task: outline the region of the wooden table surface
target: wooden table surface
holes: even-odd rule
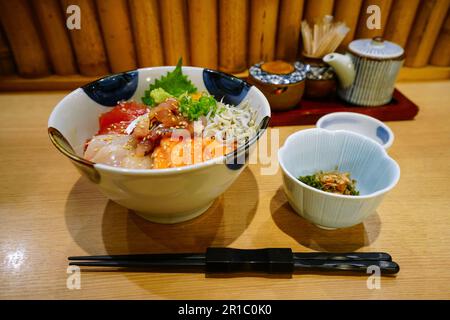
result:
[[[450,81],[441,82],[401,83],[397,87],[420,106],[420,111],[415,121],[388,122],[395,134],[395,141],[389,152],[401,167],[402,175],[398,186],[388,194],[377,211],[362,224],[337,231],[325,231],[317,228],[298,216],[291,210],[281,189],[281,175],[262,176],[258,165],[249,166],[227,192],[223,194],[205,214],[189,222],[173,225],[161,225],[148,222],[102,196],[96,187],[80,176],[73,166],[51,145],[46,132],[47,119],[54,105],[64,96],[65,92],[25,93],[0,93],[0,258],[0,298],[75,298],[213,299],[307,299],[450,298]],[[82,271],[80,290],[67,288],[67,256],[72,255],[150,252],[200,252],[209,246],[226,246],[242,248],[275,247],[290,247],[297,251],[388,251],[402,267],[397,277],[382,277],[380,289],[367,289],[367,275],[319,274],[297,274],[290,278],[266,276],[207,277],[203,274]],[[290,134],[305,127],[280,127],[281,143]]]

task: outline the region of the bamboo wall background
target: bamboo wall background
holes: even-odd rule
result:
[[[212,68],[234,73],[244,72],[249,65],[263,60],[282,59],[292,61],[298,59],[301,52],[300,39],[300,24],[303,19],[310,21],[331,13],[338,20],[345,21],[351,30],[344,41],[341,50],[353,39],[382,36],[403,46],[406,51],[406,67],[423,67],[429,64],[444,67],[450,66],[450,18],[448,12],[450,0],[160,0],[0,0],[0,76],[15,75],[25,78],[37,78],[52,75],[64,76],[78,74],[84,76],[99,76],[141,67],[161,65],[174,65],[181,55],[185,64]],[[67,30],[66,25],[66,7],[72,3],[81,7],[81,30]],[[380,5],[382,30],[370,30],[366,28],[367,7],[373,4]]]

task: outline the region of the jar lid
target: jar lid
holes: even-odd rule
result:
[[[370,58],[381,59],[392,59],[400,57],[404,54],[404,49],[400,46],[392,42],[384,40],[380,37],[376,37],[372,39],[360,39],[352,41],[349,45],[349,50],[354,53],[361,56]]]
[[[270,84],[274,84],[278,85],[283,84],[285,85],[297,83],[304,80],[306,76],[306,71],[304,66],[295,65],[282,61],[274,61],[270,62],[264,63],[259,63],[251,66],[249,70],[249,74],[255,79],[261,82]]]

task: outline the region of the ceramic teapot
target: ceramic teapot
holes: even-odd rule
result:
[[[349,44],[347,53],[344,55],[337,53],[331,53],[324,56],[323,61],[332,66],[338,78],[339,85],[337,91],[338,96],[350,103],[363,106],[377,106],[386,104],[391,101],[395,83],[397,76],[404,61],[404,50],[398,45],[392,42],[386,41],[379,37],[371,39],[360,39],[353,41]]]

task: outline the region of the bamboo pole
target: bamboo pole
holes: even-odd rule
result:
[[[112,72],[123,72],[123,71],[135,69],[137,65],[136,60],[136,56],[134,48],[132,32],[128,14],[128,9],[126,0],[96,0],[97,7],[102,31],[108,58]]]
[[[190,42],[191,64],[195,66],[208,67],[206,68],[217,69],[218,63],[218,35],[217,2],[216,0],[189,0],[188,4],[190,31]]]
[[[80,7],[81,15],[81,30],[74,29],[68,31],[72,42],[79,70],[82,75],[90,76],[103,75],[109,73],[108,64],[105,52],[103,41],[97,20],[97,17],[95,7],[93,0],[60,0],[65,13],[69,5],[76,5]]]
[[[378,36],[383,36],[385,27],[389,16],[390,8],[392,4],[392,0],[365,0],[361,8],[361,11],[359,17],[359,21],[357,30],[356,34],[356,38],[372,38]],[[379,6],[381,15],[380,20],[380,29],[369,29],[367,26],[367,21],[370,16],[375,13],[367,13],[367,8],[372,5]]]
[[[129,4],[134,35],[137,58],[140,67],[159,66],[164,64],[163,49],[161,36],[160,19],[158,9],[158,4],[157,0],[129,0]]]
[[[44,47],[34,24],[32,11],[27,0],[18,0],[14,1],[6,0],[0,0],[0,19],[15,59],[19,74],[23,76],[30,77],[42,76],[50,73],[50,68]]]
[[[251,0],[251,24],[249,37],[250,35],[249,44],[249,65],[263,61],[269,61],[274,60],[278,10],[279,2],[278,0]]]
[[[449,6],[450,0],[429,0],[421,2],[417,12],[413,27],[406,46],[406,58],[405,65],[409,67],[422,67],[427,65],[430,56],[438,35],[440,29],[444,21]]]
[[[279,21],[277,33],[276,58],[287,61],[293,61],[296,59],[300,43],[300,36],[301,22],[303,11],[304,0],[282,0],[280,6]]]
[[[220,0],[219,3],[219,59],[219,67],[221,71],[233,73],[240,72],[246,69],[247,65],[247,61],[248,45],[247,47],[248,21],[249,5],[247,0]]]
[[[183,65],[189,65],[190,63],[188,40],[188,29],[187,20],[186,3],[182,0],[165,0],[160,2],[160,13],[162,25],[165,60],[167,65],[175,65],[180,57],[183,57]]]
[[[15,73],[15,66],[12,54],[10,48],[3,30],[2,29],[0,24],[0,74],[3,75],[11,75]]]
[[[305,11],[304,15],[309,24],[313,24],[314,23],[318,20],[322,19],[322,17],[326,15],[330,15],[333,13],[333,9],[334,1],[332,0],[308,0],[306,3],[305,7]]]
[[[439,34],[439,36],[434,47],[433,53],[430,60],[430,64],[437,66],[450,66],[450,12],[449,12]]]
[[[336,0],[335,4],[334,15],[335,21],[343,21],[350,29],[349,31],[341,43],[339,50],[343,51],[354,38],[356,32],[360,11],[363,1],[364,0]]]
[[[65,21],[62,14],[60,3],[56,0],[40,0],[31,2],[36,13],[42,32],[53,69],[55,74],[62,75],[77,74],[75,59],[67,30]]]
[[[403,47],[405,46],[413,23],[420,0],[395,0],[392,5],[384,34],[384,38],[398,44]]]

